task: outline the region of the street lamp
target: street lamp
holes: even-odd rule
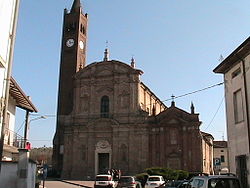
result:
[[[26,113],[25,125],[24,136],[24,149],[25,147],[27,142],[29,129],[30,123],[32,121],[38,120],[40,119],[44,119],[48,118],[45,116],[41,116],[34,118],[30,120],[29,119],[29,113]]]

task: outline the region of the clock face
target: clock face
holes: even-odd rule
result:
[[[72,47],[74,44],[74,39],[68,39],[66,42],[66,46],[68,47]]]
[[[79,44],[80,49],[84,49],[84,42],[82,41],[80,41]]]

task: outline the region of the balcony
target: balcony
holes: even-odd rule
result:
[[[4,135],[4,144],[3,151],[4,155],[3,160],[7,161],[11,160],[15,160],[19,149],[25,148],[25,141],[23,137],[15,132],[7,128],[5,128]]]

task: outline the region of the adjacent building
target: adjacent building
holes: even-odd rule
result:
[[[202,172],[209,174],[214,174],[213,159],[213,142],[214,138],[211,134],[203,132],[201,132],[202,142],[201,148],[202,148]]]
[[[249,113],[250,95],[250,37],[249,37],[238,47],[225,59],[214,69],[214,73],[220,73],[224,75],[225,94],[226,104],[227,127],[228,133],[228,140],[229,160],[229,164],[230,172],[237,173],[241,180],[244,187],[250,187],[250,145],[250,128],[249,119],[250,111]]]
[[[12,0],[8,1],[4,0],[0,0],[0,25],[1,29],[0,38],[1,43],[0,44],[0,132],[1,130],[0,137],[0,156],[2,155],[3,149],[4,126],[4,122],[7,117],[7,109],[8,103],[9,93],[8,91],[10,82],[11,74],[11,70],[13,54],[14,44],[16,33],[16,29],[18,13],[19,4],[19,0]]]
[[[86,65],[86,48],[88,21],[88,15],[83,13],[80,0],[75,0],[70,11],[65,9],[64,16],[59,84],[57,119],[57,125],[53,143],[53,166],[63,178],[82,179],[89,177],[93,178],[97,173],[103,173],[112,168],[120,169],[123,174],[133,175],[142,171],[148,167],[159,166],[186,170],[192,172],[212,172],[213,168],[211,149],[213,137],[205,133],[201,133],[199,128],[201,124],[198,113],[196,113],[193,103],[189,112],[177,108],[173,99],[169,108],[141,81],[142,70],[136,68],[136,63],[134,59],[127,63],[109,59],[109,49],[105,49],[103,60]],[[204,157],[211,157],[205,162],[206,170],[204,167]],[[208,152],[204,151],[202,147],[207,146]]]
[[[0,159],[5,160],[12,160],[20,147],[25,148],[23,136],[17,135],[14,131],[15,125],[15,121],[16,107],[24,109],[27,113],[32,112],[37,112],[36,107],[32,103],[30,99],[22,90],[13,77],[11,77],[13,55],[14,45],[16,33],[16,28],[18,16],[19,0],[0,0],[0,26],[1,30],[0,35],[0,95],[0,153]]]
[[[229,172],[229,168],[228,151],[228,146],[227,141],[215,141],[213,142],[214,158],[214,173],[216,174],[220,174],[227,173]]]

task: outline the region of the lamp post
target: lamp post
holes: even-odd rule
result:
[[[26,111],[25,125],[24,134],[24,146],[23,148],[27,147],[26,146],[27,141],[28,137],[30,122],[33,121],[41,119],[46,119],[46,116],[41,116],[34,118],[30,120],[29,119],[29,111]]]

